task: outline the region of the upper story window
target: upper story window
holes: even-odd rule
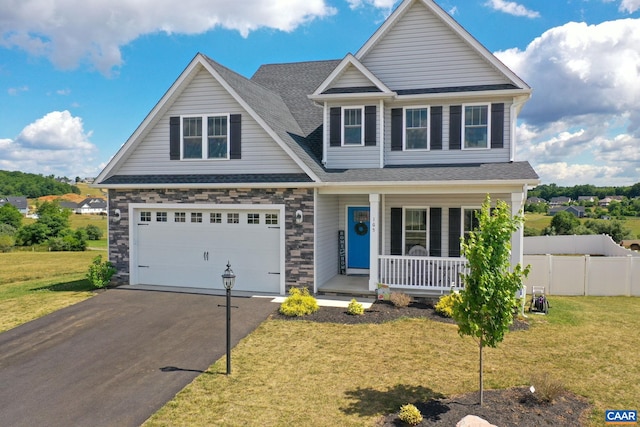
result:
[[[462,121],[464,125],[462,130],[463,134],[464,149],[483,149],[490,148],[489,144],[490,128],[490,111],[488,103],[481,105],[465,105],[462,112],[463,116]]]
[[[228,119],[228,115],[222,115],[218,116],[201,116],[183,117],[182,122],[182,159],[228,159],[229,148]]]
[[[343,145],[364,145],[363,118],[363,113],[364,107],[356,107],[354,108],[343,108],[343,137],[342,139]]]
[[[429,111],[428,107],[419,107],[415,108],[406,108],[404,116],[404,150],[412,150],[421,149],[425,150],[429,149]]]

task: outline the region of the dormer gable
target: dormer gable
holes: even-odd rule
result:
[[[348,98],[352,97],[363,98],[385,98],[394,97],[396,94],[392,91],[379,79],[359,61],[351,54],[347,54],[341,62],[309,98],[316,101],[340,98]]]

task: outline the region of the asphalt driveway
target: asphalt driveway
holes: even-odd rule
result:
[[[90,299],[0,334],[0,426],[138,426],[226,352],[226,299],[222,296],[138,290],[119,288],[109,290]],[[246,298],[234,297],[232,313],[232,346],[253,330],[278,307],[267,298]]]

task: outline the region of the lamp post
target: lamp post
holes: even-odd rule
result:
[[[226,268],[222,277],[223,285],[226,290],[226,313],[227,317],[226,324],[226,337],[227,355],[226,359],[227,365],[227,370],[226,374],[229,375],[231,374],[231,342],[230,336],[231,336],[230,330],[231,314],[230,308],[231,310],[230,300],[231,302],[231,289],[233,288],[235,281],[235,275],[231,269],[230,262],[228,261]]]

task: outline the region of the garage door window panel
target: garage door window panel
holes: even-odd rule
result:
[[[140,221],[143,222],[151,222],[151,212],[143,211],[144,212],[140,212]]]
[[[202,213],[198,212],[192,212],[191,215],[191,222],[194,223],[202,223],[203,221],[203,217]]]
[[[278,215],[276,214],[266,214],[265,217],[265,223],[268,225],[278,225]]]
[[[210,213],[210,223],[214,223],[218,224],[222,223],[222,213],[216,212],[218,213]]]
[[[227,216],[227,223],[230,224],[239,224],[239,213],[228,213]]]
[[[186,221],[186,213],[184,212],[175,212],[174,215],[174,222],[179,223],[185,223]]]
[[[156,212],[156,222],[167,222],[167,212]]]

